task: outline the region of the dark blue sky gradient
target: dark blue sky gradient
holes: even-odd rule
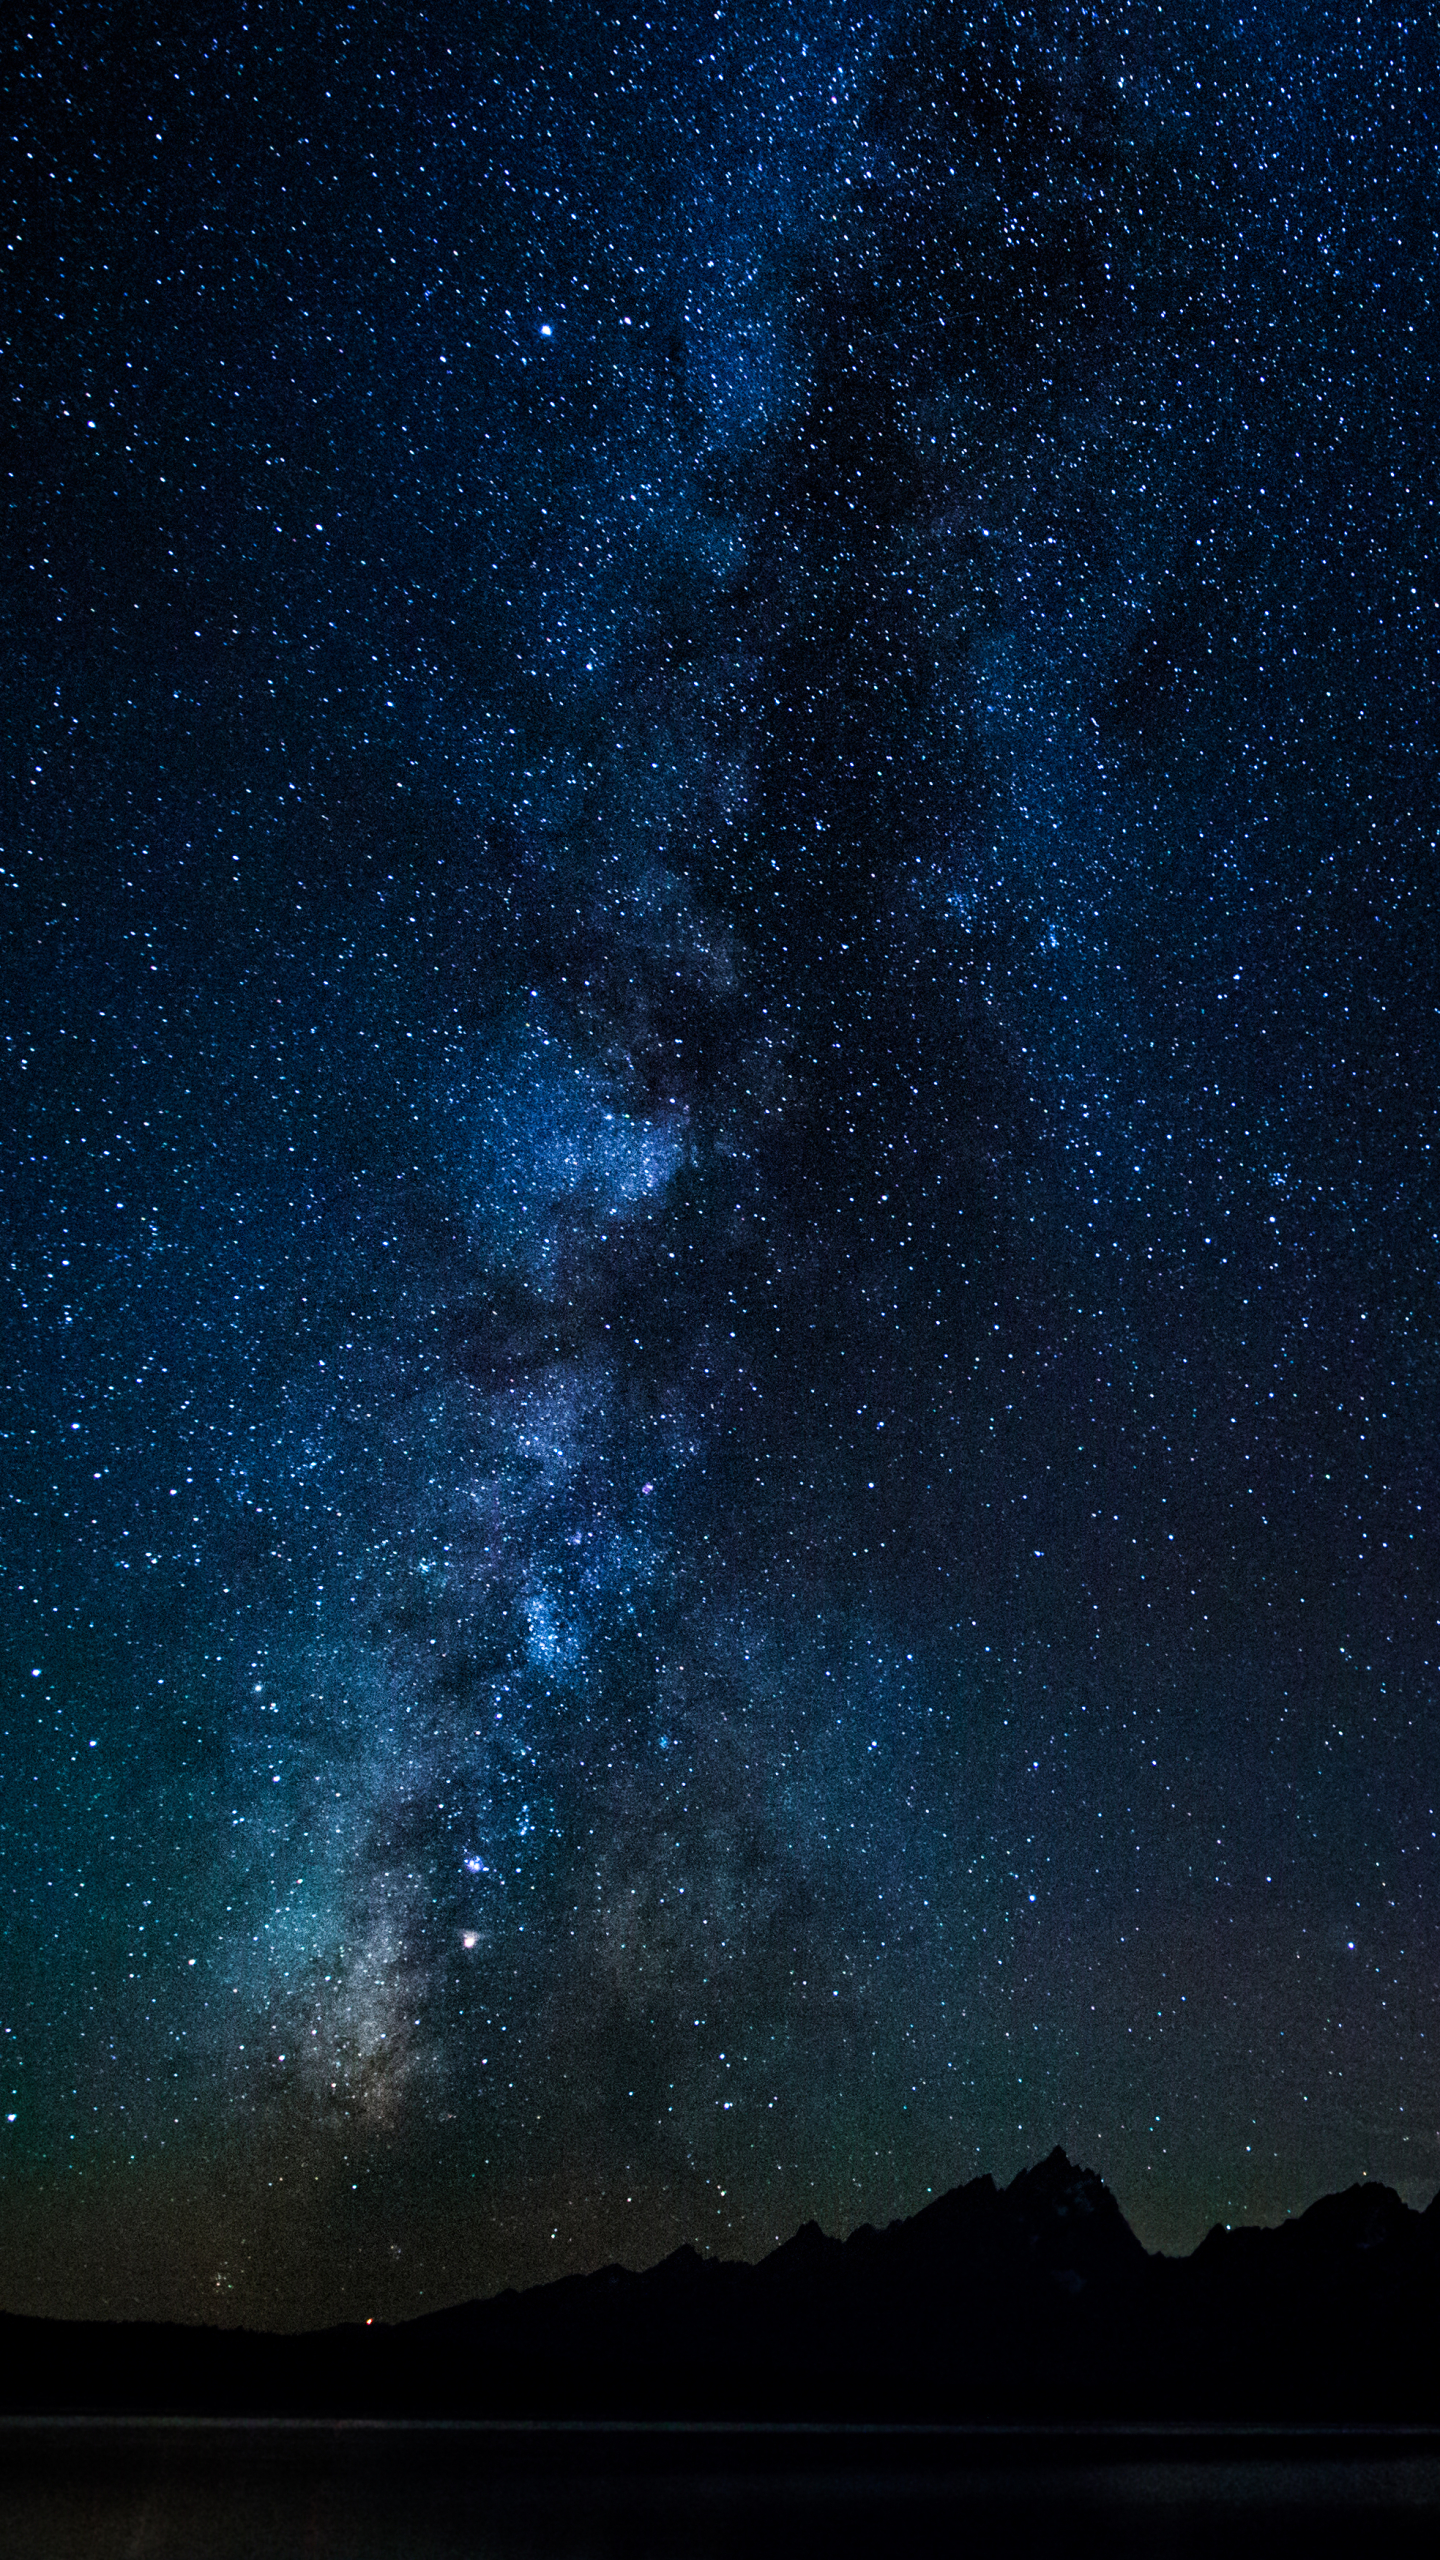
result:
[[[9,44],[4,886],[3,2148],[7,2306],[280,2322],[404,2310],[680,2242],[754,2256],[810,2214],[839,2230],[1064,2145],[1107,2177],[1147,2243],[1188,2248],[1213,2219],[1274,2218],[1365,2172],[1425,2202],[1440,2178],[1436,2021],[1437,1350],[1436,41],[1423,11],[815,7],[59,9]]]

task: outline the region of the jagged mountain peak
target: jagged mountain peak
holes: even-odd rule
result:
[[[1289,2228],[1328,2245],[1371,2247],[1405,2230],[1422,2219],[1393,2188],[1379,2181],[1361,2180],[1346,2189],[1317,2200]]]
[[[1109,2206],[1118,2213],[1120,2208],[1096,2172],[1073,2163],[1059,2144],[1042,2161],[1019,2172],[1004,2191],[1007,2198],[1030,2209],[1039,2206],[1058,2213],[1073,2212],[1088,2216]]]
[[[829,2257],[838,2256],[842,2246],[838,2240],[825,2233],[817,2221],[810,2219],[800,2226],[788,2240],[782,2243],[761,2262],[768,2268],[779,2271],[804,2270]]]

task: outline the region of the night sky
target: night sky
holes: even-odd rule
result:
[[[694,6],[77,6],[5,40],[4,1058],[0,2088],[5,2307],[274,2323],[411,2310],[680,2243],[754,2257],[812,2215],[837,2232],[1064,2146],[1107,2178],[1146,2244],[1188,2249],[1215,2219],[1274,2219],[1365,2173],[1424,2203],[1440,2181],[1440,1552],[1437,392],[1440,64],[1431,13],[1388,6]]]

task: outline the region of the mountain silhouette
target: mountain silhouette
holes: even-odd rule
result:
[[[0,2400],[7,2409],[476,2416],[883,2419],[1151,2418],[1440,2420],[1440,2196],[1422,2215],[1387,2187],[1359,2184],[1275,2229],[1214,2229],[1188,2259],[1148,2254],[1101,2179],[1057,2151],[1001,2189],[983,2175],[880,2231],[865,2224],[841,2242],[809,2223],[755,2266],[704,2258],[688,2245],[641,2274],[616,2266],[387,2325],[354,2324],[302,2337],[128,2323],[84,2324],[0,2316]]]

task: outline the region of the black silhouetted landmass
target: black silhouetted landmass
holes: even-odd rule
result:
[[[392,2325],[351,2325],[301,2337],[154,2325],[0,2318],[4,2405],[10,2410],[357,2415],[989,2420],[1006,2418],[1440,2421],[1440,2195],[1422,2215],[1384,2185],[1356,2185],[1274,2230],[1216,2228],[1186,2260],[1147,2254],[1102,2181],[1056,2152],[1001,2191],[983,2176],[881,2232],[865,2225],[841,2243],[809,2224],[757,2266],[703,2259],[687,2246],[642,2275],[614,2267]]]

